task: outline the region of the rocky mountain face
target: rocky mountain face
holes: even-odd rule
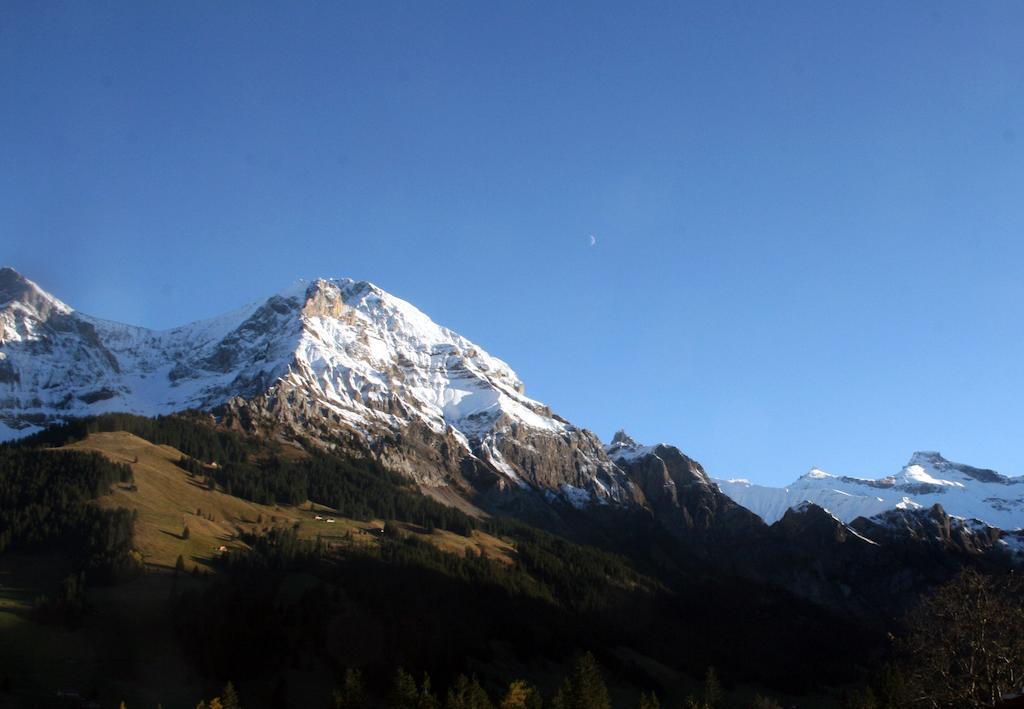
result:
[[[466,339],[438,325],[414,307],[369,283],[346,279],[299,282],[287,290],[218,318],[160,332],[101,320],[75,311],[10,268],[1,270],[0,281],[0,437],[15,438],[68,418],[119,410],[151,416],[190,408],[212,410],[232,425],[269,427],[280,434],[337,446],[356,440],[377,453],[388,467],[407,474],[426,489],[450,487],[461,493],[539,492],[578,507],[590,504],[645,505],[640,489],[608,459],[597,437],[572,425],[524,394],[524,386],[509,366]]]
[[[1024,528],[1024,477],[1007,477],[994,471],[948,461],[936,452],[916,452],[898,474],[876,479],[836,476],[814,468],[788,487],[780,488],[757,485],[745,480],[716,480],[719,487],[733,499],[756,513],[769,524],[783,517],[787,510],[807,500],[827,509],[847,523],[859,517],[871,517],[893,510],[928,509],[937,504],[950,514],[969,519],[977,519],[1004,529]]]
[[[850,523],[849,528],[883,546],[894,547],[900,544],[913,543],[919,551],[926,546],[933,557],[945,556],[950,553],[982,560],[986,559],[998,565],[1008,561],[1016,564],[1024,560],[1024,530],[1006,531],[977,520],[950,515],[938,503],[929,508],[907,509],[895,509],[870,518],[861,517]]]
[[[910,603],[923,592],[953,576],[965,565],[992,570],[1003,570],[1024,564],[1024,533],[1004,531],[974,520],[965,520],[948,514],[940,507],[891,510],[871,518],[861,517],[848,524],[814,503],[805,502],[789,510],[773,524],[750,567],[759,577],[787,588],[820,604],[871,614],[881,608],[895,617],[908,608]]]
[[[698,462],[683,454],[678,448],[668,445],[642,446],[620,429],[605,450],[607,455],[639,488],[657,518],[670,529],[680,534],[721,541],[754,533],[764,526],[761,519],[723,494]]]

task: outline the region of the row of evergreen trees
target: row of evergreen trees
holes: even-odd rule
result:
[[[186,412],[151,418],[125,413],[112,413],[72,420],[64,424],[52,426],[10,445],[20,447],[60,446],[72,442],[81,440],[92,433],[126,431],[156,444],[169,445],[201,461],[223,464],[229,462],[243,462],[263,444],[235,432],[208,425],[211,420],[208,414],[196,412]]]
[[[92,576],[111,575],[128,562],[133,543],[135,514],[126,510],[102,510],[89,502],[105,493],[116,483],[129,483],[133,480],[130,467],[112,462],[98,454],[73,451],[56,451],[5,446],[0,448],[0,554],[7,549],[29,551],[59,551],[67,554]]]
[[[602,669],[593,653],[585,652],[577,657],[569,672],[554,692],[546,700],[538,688],[523,679],[512,680],[497,696],[491,696],[474,676],[458,675],[444,694],[434,694],[429,673],[423,673],[419,682],[401,667],[395,673],[387,696],[377,700],[368,692],[358,670],[347,670],[340,687],[334,694],[333,709],[353,709],[374,706],[390,709],[544,709],[612,709],[612,702]],[[701,693],[686,698],[683,709],[718,709],[722,706],[723,692],[713,668],[708,668]],[[656,692],[640,692],[634,706],[638,709],[660,709],[661,703]],[[750,709],[780,709],[774,701],[758,696],[750,704]]]
[[[35,600],[32,615],[38,622],[78,627],[87,608],[85,591],[86,579],[91,583],[107,583],[138,571],[141,565],[133,553],[135,512],[122,509],[107,510],[97,507],[92,501],[118,483],[132,483],[132,472],[128,466],[112,462],[97,453],[0,446],[0,554],[10,551],[55,553],[70,561],[71,571],[50,596],[40,596]]]
[[[611,709],[610,696],[599,666],[593,654],[587,652],[577,659],[570,673],[546,703],[540,690],[525,680],[513,680],[496,698],[490,695],[475,676],[457,675],[443,694],[434,691],[429,673],[422,673],[419,681],[410,673],[399,667],[394,674],[389,691],[381,698],[367,690],[361,671],[350,669],[346,671],[340,688],[334,692],[333,709],[362,709],[375,706],[390,709],[541,709],[545,706],[555,709]],[[660,706],[654,694],[643,694],[640,698],[640,709],[656,709]]]
[[[537,687],[522,679],[511,680],[500,692],[489,693],[475,676],[457,675],[444,692],[435,691],[430,675],[424,671],[418,678],[403,668],[396,669],[385,692],[375,692],[368,688],[362,672],[357,669],[346,669],[339,687],[334,691],[330,709],[545,709],[612,709],[612,700],[601,668],[593,653],[586,652],[577,657],[568,674],[547,700]],[[720,709],[723,695],[714,670],[709,668],[702,692],[687,699],[683,709]],[[219,695],[198,704],[196,709],[242,709],[242,704],[234,685],[229,681]],[[662,705],[655,692],[641,692],[634,705],[638,709],[659,709]],[[779,709],[779,705],[771,700],[758,696],[749,705],[749,709]],[[287,691],[277,691],[274,700],[275,706],[287,706]],[[278,684],[279,688],[286,690],[286,685]]]

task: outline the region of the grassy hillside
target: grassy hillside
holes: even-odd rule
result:
[[[296,506],[260,504],[229,495],[218,489],[210,490],[200,481],[188,475],[177,463],[183,456],[182,452],[168,445],[155,445],[127,431],[91,433],[84,440],[66,445],[68,449],[101,453],[112,461],[129,465],[134,473],[134,485],[117,485],[97,502],[104,507],[137,510],[136,545],[146,564],[172,569],[179,555],[185,558],[188,570],[194,565],[203,570],[211,570],[222,546],[232,549],[247,546],[240,538],[241,533],[257,534],[274,528],[287,529],[298,525],[299,538],[314,539],[319,535],[326,544],[346,542],[375,544],[385,523],[381,520],[360,521],[342,517],[333,508],[308,502]],[[509,563],[515,551],[509,542],[477,529],[468,537],[440,529],[427,530],[424,526],[398,522],[398,527],[427,541],[444,551],[462,555],[468,549]],[[185,525],[189,528],[188,540],[181,537]]]

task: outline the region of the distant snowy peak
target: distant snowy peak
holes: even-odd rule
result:
[[[1008,485],[1024,484],[1024,477],[1011,478],[989,469],[978,468],[946,460],[940,453],[931,451],[915,452],[901,474],[932,478],[942,484],[950,484],[966,483],[973,480],[986,483],[1010,484]]]
[[[1024,528],[1024,478],[1011,478],[990,470],[948,461],[936,452],[914,452],[908,462],[897,474],[877,479],[833,475],[815,468],[784,489],[762,486],[739,479],[717,481],[722,490],[740,504],[753,511],[769,523],[781,518],[787,510],[806,501],[815,503],[848,522],[858,517],[871,517],[894,509],[907,510],[927,508],[940,503],[949,514],[964,518],[975,518],[1004,529]]]
[[[828,473],[817,468],[813,468],[802,477],[808,479],[826,479],[834,477]]]

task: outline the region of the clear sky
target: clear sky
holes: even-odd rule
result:
[[[937,449],[953,459],[1024,475],[1024,4],[1017,2],[618,2],[267,2],[7,2],[0,3],[0,262],[12,265],[75,307],[97,316],[160,328],[210,316],[281,289],[298,277],[347,276],[374,281],[512,364],[535,398],[605,439],[622,426],[643,442],[674,442],[716,474],[784,484],[814,465],[836,472],[873,475],[896,472],[915,449]]]

